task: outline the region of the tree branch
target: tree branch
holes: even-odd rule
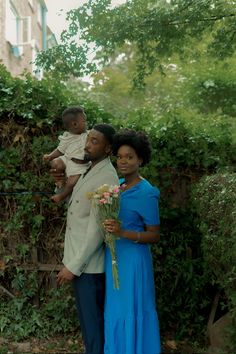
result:
[[[227,17],[235,17],[236,15],[236,14],[224,14],[226,15],[217,16],[208,18],[204,18],[193,20],[186,20],[182,22],[170,22],[166,24],[171,26],[174,25],[174,26],[177,25],[185,24],[190,23],[197,22],[201,22],[216,21],[221,20]]]
[[[10,297],[13,298],[15,298],[15,296],[4,287],[1,285],[0,284],[0,289]]]

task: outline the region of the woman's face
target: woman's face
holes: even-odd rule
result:
[[[119,149],[117,153],[117,166],[122,175],[127,176],[125,175],[129,175],[136,174],[142,161],[138,156],[133,148],[127,145],[122,145]]]

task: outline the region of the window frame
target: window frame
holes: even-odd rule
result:
[[[18,42],[19,44],[21,32],[20,31],[20,17],[18,12],[11,0],[6,0],[6,7],[5,28],[5,38],[7,42],[9,42],[12,48],[12,54],[17,57],[20,57],[23,53],[23,47],[19,47]],[[12,31],[14,28],[14,32]]]
[[[21,57],[24,51],[24,45],[31,43],[31,17],[29,16],[21,17],[18,12],[16,8],[11,0],[6,0],[6,7],[5,30],[5,38],[7,42],[11,45],[12,53],[15,57]],[[14,28],[14,33],[12,32],[12,28]]]
[[[34,11],[34,0],[28,0],[28,2],[32,10]]]

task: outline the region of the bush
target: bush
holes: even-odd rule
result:
[[[236,254],[236,174],[217,174],[212,176],[208,176],[201,179],[194,192],[196,207],[199,217],[199,226],[203,235],[202,246],[205,261],[212,273],[212,281],[216,282],[225,293],[227,297],[227,305],[229,309],[232,321],[232,334],[230,346],[231,352],[236,350],[235,332],[236,318],[236,268],[235,264]]]

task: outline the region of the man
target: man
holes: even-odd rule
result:
[[[92,192],[100,186],[104,184],[108,184],[113,185],[118,184],[118,178],[115,170],[110,161],[111,147],[113,136],[115,131],[109,124],[99,124],[94,126],[88,135],[85,147],[85,159],[92,162],[90,168],[85,174],[81,176],[74,188],[69,202],[67,216],[67,224],[65,238],[64,256],[63,261],[64,266],[57,276],[57,281],[59,285],[69,281],[73,283],[79,320],[87,354],[104,354],[104,321],[103,317],[105,286],[104,263],[104,251],[103,236],[96,219],[95,214],[88,196],[88,192]]]

